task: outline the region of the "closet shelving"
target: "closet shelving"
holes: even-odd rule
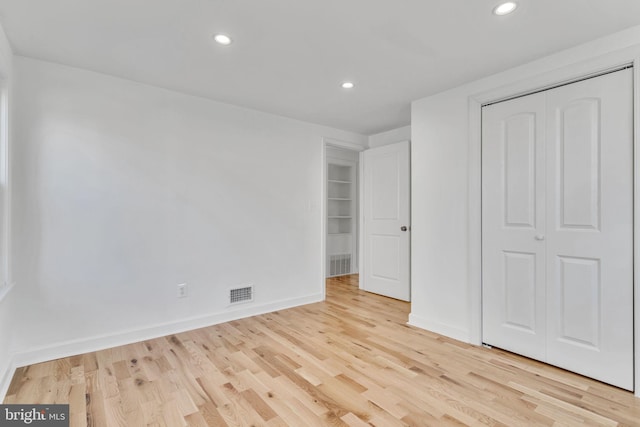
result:
[[[327,276],[334,276],[355,273],[356,205],[356,163],[351,161],[334,159],[328,161],[327,172]]]

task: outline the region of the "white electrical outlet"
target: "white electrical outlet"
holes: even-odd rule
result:
[[[177,296],[178,298],[182,298],[187,297],[188,293],[187,283],[183,283],[177,285]]]

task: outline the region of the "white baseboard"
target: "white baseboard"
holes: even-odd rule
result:
[[[322,293],[309,296],[278,301],[256,306],[249,306],[219,313],[189,318],[173,322],[163,323],[135,329],[120,331],[115,333],[100,336],[76,339],[21,351],[13,354],[10,363],[0,381],[0,402],[3,401],[15,371],[17,367],[33,364],[133,343],[196,329],[235,320],[322,301]]]
[[[411,313],[409,315],[408,324],[420,328],[460,341],[467,343],[470,343],[470,336],[469,331],[458,327],[456,327],[421,317]]]
[[[17,367],[15,361],[12,357],[8,363],[6,368],[4,372],[0,371],[0,403],[3,402],[12,380]]]

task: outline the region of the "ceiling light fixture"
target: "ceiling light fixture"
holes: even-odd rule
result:
[[[232,39],[228,36],[224,34],[216,34],[214,37],[214,39],[218,44],[225,45],[225,46],[230,44],[232,43]]]
[[[496,15],[501,16],[509,14],[513,12],[517,7],[518,6],[516,2],[506,2],[500,4],[493,9],[493,13]]]
[[[345,89],[351,89],[355,87],[354,83],[350,82],[343,82],[341,85],[342,88]]]

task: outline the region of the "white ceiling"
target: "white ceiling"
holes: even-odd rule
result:
[[[513,15],[498,17],[490,13],[499,0],[54,0],[0,0],[0,20],[17,54],[70,65],[281,115],[365,134],[371,134],[409,124],[411,101],[625,28],[640,24],[640,0],[518,0],[520,7]],[[225,32],[235,39],[229,47],[217,46],[210,37],[217,32]],[[349,92],[339,88],[343,80],[353,80],[357,87]]]

